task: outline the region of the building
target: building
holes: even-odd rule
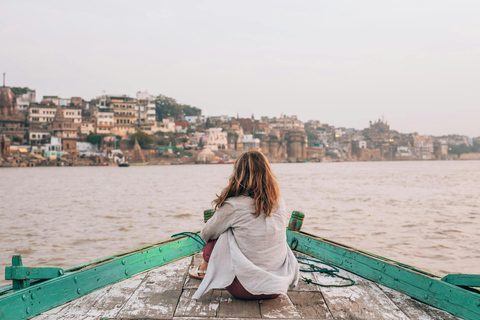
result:
[[[205,123],[206,121],[206,117],[204,116],[186,116],[184,117],[185,121],[186,121],[191,124],[198,124]]]
[[[27,116],[27,120],[30,126],[44,126],[50,123],[55,119],[57,109],[56,105],[46,104],[31,103],[28,109]]]
[[[206,135],[203,137],[202,141],[204,145],[204,147],[209,149],[213,151],[229,149],[228,148],[227,132],[222,132],[222,128],[209,128]]]
[[[370,120],[370,124],[369,128],[366,128],[363,130],[363,134],[366,139],[371,141],[375,144],[382,143],[386,143],[390,142],[391,137],[390,136],[390,128],[386,121],[379,119],[379,120],[373,123]]]
[[[414,153],[419,159],[426,160],[432,159],[433,157],[434,148],[432,138],[429,136],[421,136],[417,134],[419,133],[414,133],[412,137],[413,137],[413,143]]]
[[[51,139],[51,135],[49,131],[48,130],[40,129],[29,129],[28,132],[28,141],[31,146],[36,146],[43,145],[49,143]]]
[[[23,113],[27,113],[29,107],[31,103],[35,103],[36,101],[36,91],[28,88],[25,88],[25,92],[17,96],[16,99],[17,106],[18,112]]]
[[[96,127],[96,118],[94,117],[84,117],[82,120],[82,121],[80,129],[80,133],[84,135],[87,135],[91,133],[95,133],[97,132]],[[112,121],[113,123],[113,118]]]
[[[46,144],[45,147],[44,157],[48,159],[53,160],[63,156],[62,139],[58,137],[51,137],[50,143]]]
[[[136,132],[135,126],[136,122],[136,112],[135,107],[137,103],[137,100],[126,96],[110,96],[110,107],[113,107],[114,113],[114,126],[112,130],[112,134],[119,135],[125,137]]]
[[[243,150],[247,150],[258,149],[260,148],[260,139],[252,137],[254,136],[250,134],[246,134],[248,135],[244,135],[242,141],[241,141],[243,145]]]

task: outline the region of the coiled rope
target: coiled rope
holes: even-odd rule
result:
[[[301,276],[302,281],[308,284],[313,284],[322,287],[347,287],[355,285],[355,281],[349,278],[338,275],[339,269],[328,263],[315,259],[307,258],[305,257],[295,256],[298,262],[303,265],[308,265],[311,269],[300,269],[301,272],[310,273],[319,273],[326,274],[327,276],[340,278],[349,282],[345,284],[334,284],[328,285],[319,283],[312,280],[312,279]],[[295,237],[291,243],[291,249],[294,250],[298,247],[298,241]],[[308,262],[312,262],[318,263],[332,268],[333,269],[326,268],[322,268],[314,264]],[[305,263],[304,261],[309,261]]]

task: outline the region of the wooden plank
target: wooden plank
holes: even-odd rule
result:
[[[412,319],[425,320],[434,320],[438,319],[451,320],[458,320],[460,319],[446,312],[430,306],[426,304],[416,300],[404,294],[392,289],[382,285],[378,284],[377,285],[398,307],[406,314]],[[434,317],[432,313],[436,315]]]
[[[407,320],[411,319],[404,313],[377,287],[375,283],[340,269],[339,275],[350,278],[356,282],[354,286],[346,287],[330,287],[322,288],[323,295],[329,309],[335,319],[373,319]],[[315,274],[318,283],[330,284],[346,282],[340,278],[326,277],[325,275]]]
[[[405,293],[418,300],[456,315],[464,319],[476,320],[480,319],[480,310],[478,306],[480,301],[480,292],[467,290],[442,281],[437,277],[422,270],[348,247],[337,243],[300,232],[287,231],[287,238],[290,243],[294,238],[299,241],[296,249],[325,261],[340,266],[344,269],[391,288]]]
[[[148,271],[136,275],[133,277],[115,284],[108,287],[108,292],[99,298],[87,313],[87,315],[96,316],[101,316],[106,318],[115,317],[121,309],[128,301],[135,291],[148,275],[152,271]],[[183,259],[190,259],[188,257]]]
[[[32,320],[43,320],[52,319],[65,320],[77,317],[77,318],[81,318],[83,316],[88,317],[85,315],[98,298],[100,296],[104,295],[108,290],[108,288],[103,288],[68,303],[64,305],[41,314],[37,316],[32,318]]]
[[[175,313],[175,317],[215,317],[217,313],[219,307],[221,292],[220,294],[220,290],[212,290],[204,294],[200,299],[196,300],[191,299],[196,290],[197,289],[189,289],[183,291],[177,306]]]
[[[202,280],[191,278],[187,276],[184,286],[185,289],[197,289],[199,286]],[[190,270],[196,270],[203,262],[202,251],[198,253],[194,254],[192,264],[190,268]]]
[[[173,315],[182,292],[183,284],[185,280],[186,273],[191,263],[191,259],[183,259],[175,262],[149,272],[147,276],[120,311],[115,318],[140,319],[146,319],[150,318],[159,319],[171,319]]]
[[[323,296],[321,292],[315,291],[289,291],[288,295],[293,304],[300,315],[304,319],[334,319],[326,304]]]
[[[0,313],[8,320],[24,320],[78,298],[84,295],[142,272],[165,264],[176,259],[191,255],[201,249],[201,245],[187,236],[166,241],[156,246],[150,246],[144,250],[131,252],[102,259],[102,263],[90,265],[77,271],[68,272],[57,278],[33,284],[29,288],[22,289],[0,296]],[[34,292],[35,302],[31,297]]]
[[[260,308],[258,300],[244,300],[236,299],[225,290],[222,290],[221,293],[219,308],[217,312],[217,318],[261,318]]]
[[[296,309],[289,297],[284,295],[281,295],[275,299],[263,300],[260,301],[260,311],[263,318],[273,318],[277,319],[281,318],[286,319],[284,318],[291,319],[300,319],[302,318],[300,314]]]

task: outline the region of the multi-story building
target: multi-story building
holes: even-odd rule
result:
[[[206,135],[202,138],[205,148],[207,148],[213,151],[228,149],[228,147],[227,132],[222,132],[222,128],[209,128]]]
[[[299,120],[298,120],[297,116],[293,115],[294,116],[289,116],[281,115],[280,118],[272,117],[274,118],[262,117],[262,121],[264,122],[268,122],[271,130],[304,130],[305,126],[303,122]]]
[[[28,109],[27,118],[28,123],[36,127],[46,125],[54,120],[56,115],[57,110],[57,106],[49,104],[45,104],[31,103]]]
[[[155,97],[147,92],[137,92],[137,104],[135,107],[136,123],[141,131],[148,132],[154,132],[158,131],[156,124],[156,110]]]
[[[135,126],[136,122],[136,114],[135,107],[137,103],[137,100],[124,95],[122,96],[111,96],[109,100],[110,102],[110,107],[112,107],[114,111],[114,126],[112,130],[112,134],[119,135],[125,137],[136,132]]]
[[[63,117],[66,119],[71,119],[73,123],[77,124],[81,124],[82,122],[82,110],[80,106],[68,106],[61,109],[63,113]]]
[[[84,117],[81,124],[80,131],[81,134],[87,135],[91,133],[95,133],[97,132],[96,127],[96,118],[94,117]]]
[[[417,134],[419,133],[414,133],[412,137],[413,137],[413,147],[415,155],[419,158],[423,160],[426,160],[434,158],[433,157],[434,148],[432,138],[429,136],[421,136]]]

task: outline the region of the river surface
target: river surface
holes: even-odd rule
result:
[[[226,184],[234,165],[186,165],[182,166],[110,167],[66,167],[0,168],[0,285],[4,285],[4,266],[9,265],[13,254],[21,254],[25,266],[46,266],[67,267],[163,240],[178,232],[200,230],[203,224],[203,210],[211,207],[211,202]],[[298,210],[307,214],[301,230],[440,274],[455,273],[480,273],[480,161],[446,161],[442,162],[377,162],[272,164],[273,171],[280,180],[281,190],[289,211]]]

